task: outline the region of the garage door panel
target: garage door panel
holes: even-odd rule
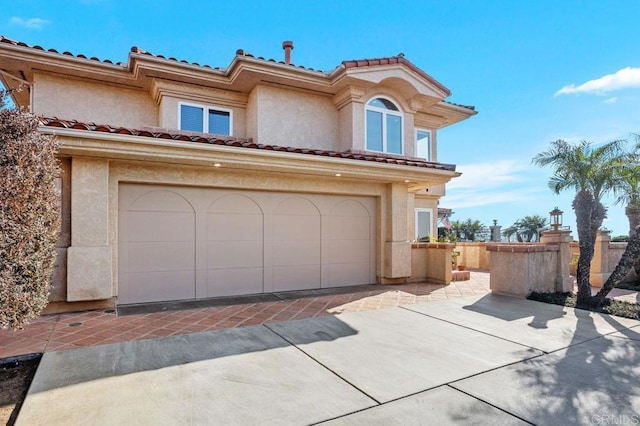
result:
[[[151,212],[133,211],[127,213],[127,225],[126,230],[129,241],[195,241],[194,228],[194,213],[174,212]]]
[[[326,251],[325,256],[328,263],[349,263],[351,262],[361,264],[369,261],[370,255],[369,251],[370,247],[370,240],[330,240],[325,242]]]
[[[237,241],[211,242],[207,243],[207,269],[225,268],[263,267],[263,242],[261,241]]]
[[[370,274],[368,272],[370,266],[368,262],[364,262],[362,263],[347,263],[326,265],[326,270],[329,276],[327,287],[334,287],[367,284],[371,284]]]
[[[262,240],[263,232],[263,219],[261,215],[237,213],[233,214],[209,213],[207,216],[207,240],[214,240],[234,241],[241,240]]]
[[[273,218],[273,240],[311,240],[320,239],[320,215],[312,216],[275,215]]]
[[[320,240],[314,241],[308,241],[303,240],[299,241],[274,241],[272,255],[273,266],[284,265],[299,265],[320,264]]]
[[[193,242],[174,242],[170,243],[148,242],[143,243],[129,243],[127,257],[129,272],[167,271],[184,270],[194,270],[194,265],[195,247]]]
[[[173,300],[195,299],[195,276],[194,271],[164,271],[162,272],[149,272],[127,273],[125,278],[130,282],[139,284],[126,286],[126,290],[118,295],[118,303],[140,303]]]
[[[153,189],[153,187],[140,188],[141,191],[146,191],[132,202],[126,209],[132,211],[163,212],[194,212],[194,208],[187,200],[187,199],[178,193],[179,189],[174,189],[170,190],[164,189]]]
[[[319,288],[320,278],[320,265],[299,265],[297,266],[275,266],[272,268],[273,280],[273,291],[285,291],[307,289],[314,289]]]
[[[240,268],[220,269],[210,270],[207,272],[206,297],[229,296],[247,294],[255,294],[263,292],[263,267],[257,268]]]
[[[330,239],[362,239],[363,237],[369,240],[370,226],[369,217],[339,216],[330,216],[326,218],[326,231],[325,238]]]

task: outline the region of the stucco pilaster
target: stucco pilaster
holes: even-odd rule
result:
[[[395,183],[387,184],[386,229],[386,238],[384,250],[384,278],[393,279],[409,277],[411,274],[411,243],[407,240],[408,230],[408,220],[407,220],[409,200],[408,201],[409,194],[407,190],[406,184]]]
[[[573,279],[570,275],[571,249],[570,245],[572,241],[571,231],[547,231],[542,234],[540,241],[543,244],[551,244],[559,246],[559,251],[557,261],[556,292],[570,292],[573,288]]]
[[[590,276],[590,281],[593,286],[601,287],[611,274],[611,270],[609,268],[609,254],[608,250],[611,239],[608,231],[599,230],[597,231],[594,249],[594,255],[591,263]]]
[[[107,160],[77,158],[73,158],[71,172],[71,245],[68,249],[67,276],[67,301],[98,300],[112,297],[112,251],[109,244],[108,227],[109,195],[108,191],[109,183],[109,164]]]

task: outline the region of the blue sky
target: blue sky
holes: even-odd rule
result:
[[[572,192],[554,196],[546,185],[551,171],[531,166],[531,158],[555,140],[606,142],[640,132],[640,33],[637,29],[640,1],[515,1],[364,1],[286,1],[270,2],[247,0],[239,2],[74,0],[60,1],[24,1],[4,3],[0,15],[0,34],[33,45],[124,62],[132,45],[151,52],[212,66],[228,66],[238,48],[258,56],[282,59],[281,41],[294,40],[293,63],[329,71],[343,60],[396,55],[402,51],[408,59],[453,91],[449,101],[477,107],[479,115],[439,132],[439,162],[454,163],[464,175],[452,183],[440,206],[454,208],[453,220],[471,217],[489,226],[495,218],[503,227],[526,215],[539,214],[547,217],[555,205],[565,211],[565,223],[576,229],[571,207]],[[623,209],[608,199],[609,217],[604,224],[615,236],[629,232]]]

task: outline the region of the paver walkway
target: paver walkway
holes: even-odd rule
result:
[[[330,294],[272,302],[252,303],[135,315],[119,316],[112,311],[101,310],[43,316],[19,331],[0,330],[0,358],[39,352],[49,352],[103,344],[116,343],[254,325],[340,314],[346,312],[358,312],[395,306],[485,294],[489,292],[489,272],[472,271],[470,280],[453,282],[449,286],[425,283],[380,286],[376,285],[360,287],[346,294]]]

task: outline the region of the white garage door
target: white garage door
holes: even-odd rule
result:
[[[119,190],[118,304],[190,299],[375,283],[375,199],[366,197],[284,193],[126,184],[121,184]]]

